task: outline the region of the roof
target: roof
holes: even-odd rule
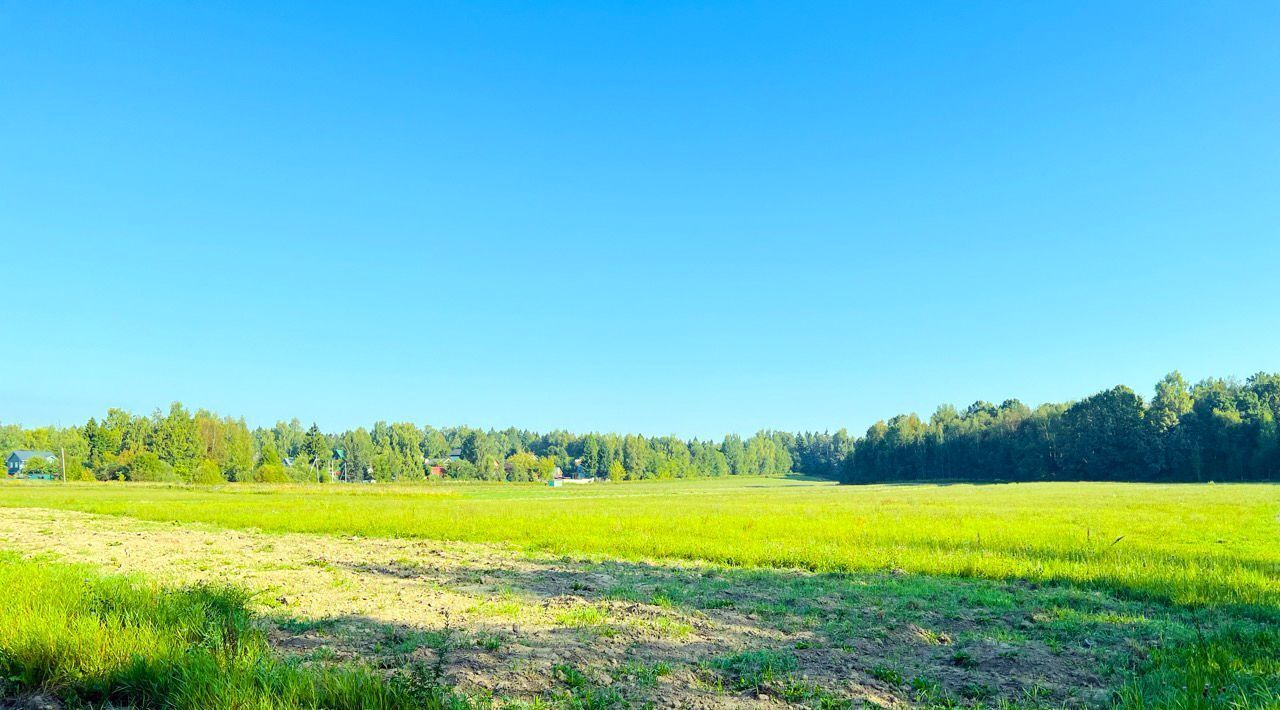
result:
[[[25,462],[32,458],[51,458],[56,456],[53,452],[41,450],[14,450],[9,458],[17,457],[20,462]]]

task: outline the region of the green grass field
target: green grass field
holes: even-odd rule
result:
[[[885,594],[941,594],[951,580],[1028,581],[1056,590],[1099,590],[1122,603],[1140,604],[1172,642],[1141,650],[1109,702],[1135,707],[1280,707],[1280,638],[1280,488],[1267,485],[1219,485],[1073,484],[848,486],[798,479],[722,479],[550,488],[532,485],[328,486],[230,486],[207,488],[98,484],[13,484],[0,486],[0,507],[63,509],[165,522],[194,523],[267,532],[500,543],[527,553],[562,555],[592,560],[687,560],[738,570],[800,569],[831,575],[904,574],[920,583]],[[11,639],[17,627],[7,622],[0,632]]]

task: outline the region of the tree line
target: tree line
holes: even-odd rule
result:
[[[1256,481],[1280,479],[1280,374],[1259,373],[1242,382],[1212,377],[1191,386],[1176,370],[1160,380],[1149,403],[1128,387],[1117,386],[1073,403],[1041,405],[1033,410],[1014,398],[997,405],[979,400],[962,411],[948,405],[940,406],[926,422],[912,413],[874,424],[845,460],[840,477],[849,483],[946,479],[978,481],[1013,480],[1182,481]]]
[[[111,408],[102,419],[92,418],[82,426],[25,428],[0,424],[0,452],[22,449],[46,450],[65,455],[67,479],[209,483],[231,482],[422,481],[435,474],[454,479],[508,481],[547,480],[558,470],[578,475],[622,480],[780,474],[792,471],[794,436],[766,431],[747,438],[731,435],[718,442],[674,437],[590,433],[581,436],[564,431],[541,433],[518,429],[484,430],[465,427],[443,428],[383,422],[338,433],[324,433],[314,424],[307,429],[296,419],[250,430],[245,421],[200,410],[193,413],[177,402],[165,410],[142,416]],[[33,459],[24,472],[62,472],[62,460],[52,463]]]
[[[202,410],[192,413],[179,403],[145,417],[114,408],[80,426],[27,428],[0,424],[0,452],[31,448],[64,453],[69,480],[224,482],[422,481],[436,473],[455,480],[542,481],[560,471],[614,480],[802,473],[854,483],[934,480],[1013,481],[1051,480],[1242,481],[1280,479],[1280,374],[1259,373],[1242,382],[1214,377],[1192,385],[1175,371],[1159,381],[1149,403],[1128,387],[1118,386],[1075,402],[1028,407],[1014,398],[997,405],[982,400],[962,409],[941,405],[926,422],[913,412],[875,423],[860,439],[844,431],[791,433],[765,430],[746,438],[731,434],[719,441],[606,433],[535,432],[513,428],[494,430],[381,422],[332,434],[294,420],[251,430],[244,421]],[[63,462],[30,461],[28,472],[61,472]]]

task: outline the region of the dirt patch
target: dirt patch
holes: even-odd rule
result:
[[[1094,670],[1104,658],[1109,667],[1124,667],[1134,643],[1075,644],[1060,627],[1029,621],[1049,603],[1019,585],[881,575],[837,576],[787,571],[745,571],[707,565],[586,560],[530,555],[490,545],[430,541],[258,533],[39,509],[0,509],[0,544],[27,554],[51,553],[116,572],[139,573],[162,584],[231,583],[254,591],[254,603],[270,622],[269,639],[279,649],[314,664],[359,661],[396,673],[412,665],[436,669],[441,681],[467,693],[514,699],[568,699],[587,692],[605,703],[705,708],[792,704],[906,707],[948,699],[973,703],[1005,699],[1081,706],[1102,703],[1117,678]],[[953,600],[976,589],[1005,607],[987,610],[958,607]]]

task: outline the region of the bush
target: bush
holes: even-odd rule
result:
[[[284,468],[286,477],[289,481],[301,483],[315,483],[328,479],[328,474],[317,467],[306,462],[300,461],[295,461],[294,465]]]
[[[281,464],[262,464],[254,472],[253,480],[256,482],[271,483],[281,483],[290,482],[290,478],[285,467]]]
[[[509,470],[507,478],[511,481],[518,482],[525,482],[535,480],[538,460],[534,454],[527,452],[520,452],[507,457],[506,466]]]
[[[33,457],[25,462],[21,470],[23,475],[34,477],[48,475],[58,477],[61,473],[61,466],[56,460],[52,461],[39,457]]]
[[[450,462],[446,469],[446,475],[450,478],[468,480],[480,479],[480,471],[476,465],[464,459],[459,459]]]
[[[68,459],[66,467],[66,480],[71,481],[92,481],[96,480],[92,472],[88,469],[77,459]]]
[[[225,483],[226,479],[215,462],[206,459],[199,464],[194,471],[191,478],[191,483],[202,484],[216,484]]]
[[[129,465],[116,461],[108,464],[94,472],[97,479],[103,481],[125,481],[130,480]]]
[[[137,481],[160,482],[173,482],[179,480],[172,466],[162,460],[155,454],[151,452],[143,452],[134,458],[128,467],[128,480]]]

